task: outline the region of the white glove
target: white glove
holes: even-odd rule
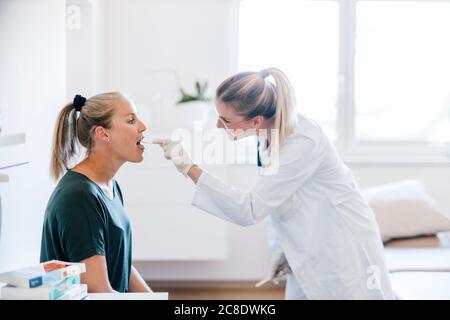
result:
[[[285,279],[288,274],[292,272],[292,271],[284,254],[281,250],[272,254],[269,272],[267,276],[262,280],[255,285],[258,287],[270,281],[277,285],[283,280]]]
[[[272,280],[275,284],[277,284],[282,280],[286,279],[287,274],[291,273],[292,271],[289,265],[284,253],[282,252],[277,252],[272,255],[270,270],[270,274],[269,274]]]
[[[190,157],[187,152],[183,147],[180,140],[175,141],[168,139],[156,139],[152,142],[160,145],[163,150],[165,158],[172,161],[177,169],[186,177],[189,170],[192,167],[193,163]]]

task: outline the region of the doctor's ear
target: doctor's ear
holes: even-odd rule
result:
[[[94,130],[94,135],[96,138],[101,140],[105,142],[110,142],[110,138],[109,134],[105,128],[100,126],[97,126]]]
[[[260,115],[253,118],[253,125],[256,129],[260,129],[262,126],[264,122],[264,117]]]

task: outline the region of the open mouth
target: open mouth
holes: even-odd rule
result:
[[[142,138],[138,140],[136,144],[138,148],[140,148],[142,150],[146,149],[145,148],[142,143],[142,141],[144,138],[143,136]]]

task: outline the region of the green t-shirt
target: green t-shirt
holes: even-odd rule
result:
[[[71,171],[68,171],[60,180],[51,196],[46,209],[43,228],[40,260],[42,262],[54,259],[70,262],[78,262],[95,255],[102,255],[106,258],[109,280],[113,289],[123,293],[128,291],[131,269],[131,259],[132,255],[131,242],[131,229],[129,220],[124,210],[122,194],[119,185],[114,180],[114,198],[110,199],[98,185],[82,174]]]

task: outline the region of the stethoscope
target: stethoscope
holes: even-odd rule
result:
[[[260,142],[258,138],[257,143],[257,165],[258,167],[262,167],[262,163],[260,153]]]

